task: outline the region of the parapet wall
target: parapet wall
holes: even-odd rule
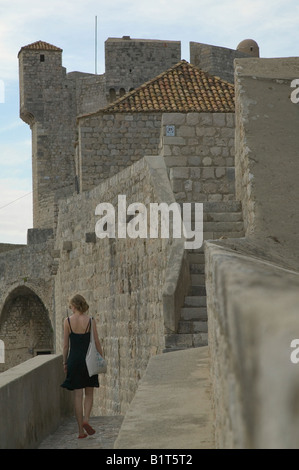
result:
[[[234,83],[234,59],[239,58],[248,57],[248,54],[232,49],[202,43],[190,42],[190,62],[199,68],[213,75],[218,76],[230,83]]]
[[[216,441],[218,448],[297,448],[299,440],[299,414],[298,410],[299,370],[293,340],[299,341],[298,307],[299,303],[299,255],[298,244],[299,220],[298,213],[299,197],[297,180],[299,172],[297,128],[299,124],[298,107],[291,100],[291,81],[299,75],[299,59],[252,59],[235,60],[236,106],[236,194],[242,205],[246,237],[242,239],[212,242],[205,242],[209,344],[211,355]]]
[[[69,297],[78,292],[86,298],[90,307],[89,312],[97,321],[99,335],[108,363],[108,373],[100,377],[100,388],[96,391],[94,409],[95,415],[124,413],[135,394],[138,382],[144,372],[150,357],[163,351],[165,344],[164,336],[167,325],[173,326],[171,297],[184,299],[183,286],[189,287],[186,279],[180,275],[180,267],[184,262],[184,239],[160,238],[118,238],[118,214],[121,210],[118,204],[118,195],[126,195],[126,205],[136,202],[144,204],[147,208],[149,221],[149,203],[154,202],[175,202],[170,186],[163,157],[148,156],[141,159],[134,164],[101,183],[93,189],[61,202],[60,206],[55,250],[60,253],[60,260],[55,282],[56,329],[57,351],[62,351],[63,333],[63,322],[67,314]],[[105,202],[112,203],[116,215],[115,238],[97,238],[95,234],[95,223],[102,218],[94,215],[97,205]],[[177,278],[182,282],[178,292],[175,286]],[[188,269],[182,269],[182,273],[189,274]],[[125,220],[129,223],[130,217],[125,216]],[[167,313],[164,319],[164,304]],[[171,260],[171,274],[168,264]]]
[[[64,390],[60,386],[64,378],[61,355],[52,355],[48,356],[38,356],[10,369],[0,375],[0,412],[1,416],[0,449],[35,449],[42,440],[57,429],[63,418],[73,413],[73,406],[71,396]]]
[[[291,342],[299,337],[298,309],[299,299],[299,274],[282,268],[269,262],[257,259],[256,254],[249,255],[242,253],[242,246],[234,246],[230,243],[208,242],[205,246],[209,344],[211,356],[211,369],[213,404],[215,412],[215,423],[216,443],[218,448],[285,449],[298,447],[299,431],[298,393],[299,387],[299,364],[294,364],[291,360]]]

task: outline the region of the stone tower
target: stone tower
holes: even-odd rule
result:
[[[21,48],[18,55],[19,61],[20,96],[20,116],[30,127],[32,131],[32,166],[33,188],[33,228],[53,228],[55,224],[55,208],[59,198],[71,194],[74,190],[75,175],[74,166],[74,151],[76,104],[73,99],[74,84],[72,80],[66,80],[66,72],[62,65],[62,49],[42,41],[38,41]]]
[[[116,98],[143,84],[176,64],[181,60],[181,41],[175,41],[150,40],[142,39],[135,39],[128,36],[124,36],[121,38],[108,38],[105,43],[105,69],[106,91],[107,101],[112,102]]]

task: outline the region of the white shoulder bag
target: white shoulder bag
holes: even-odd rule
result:
[[[94,339],[93,330],[93,321],[92,323],[93,318],[91,318],[90,325],[90,342],[86,356],[86,364],[88,371],[90,377],[97,374],[106,373],[107,369],[107,364],[105,360],[97,350],[96,347]]]

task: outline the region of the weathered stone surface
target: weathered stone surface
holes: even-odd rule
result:
[[[213,400],[216,420],[215,425],[217,446],[221,448],[298,448],[299,415],[296,400],[298,389],[298,365],[292,361],[292,341],[299,338],[298,320],[299,286],[298,229],[299,231],[297,176],[299,171],[296,130],[298,123],[298,110],[290,98],[290,81],[299,71],[299,58],[284,59],[245,59],[236,61],[236,193],[242,204],[246,235],[243,239],[205,243],[209,345],[211,354]]]
[[[67,246],[71,240],[72,252],[62,250],[55,282],[55,316],[56,346],[57,352],[62,352],[63,331],[62,326],[67,310],[69,297],[79,291],[86,299],[90,307],[89,313],[96,319],[99,334],[108,363],[108,373],[100,378],[101,386],[95,397],[94,414],[109,414],[124,413],[133,397],[139,380],[142,375],[151,356],[162,352],[165,346],[164,329],[168,320],[164,317],[163,294],[164,285],[167,281],[172,288],[171,279],[176,289],[177,278],[174,274],[179,267],[184,250],[183,240],[172,240],[171,233],[169,239],[156,238],[118,238],[118,195],[125,195],[127,208],[133,202],[143,203],[148,209],[151,202],[174,202],[163,158],[151,156],[144,158],[87,192],[60,202],[55,247],[56,251]],[[104,202],[112,203],[116,214],[116,238],[97,238],[95,243],[86,243],[86,234],[91,233],[100,217],[95,215],[97,205]],[[173,267],[168,268],[168,262],[173,262]],[[186,283],[183,279],[182,288],[186,289]],[[175,294],[171,289],[170,298]]]
[[[294,397],[299,387],[298,376],[298,365],[291,362],[291,341],[295,338],[299,338],[298,315],[299,289],[299,274],[283,269],[279,266],[253,256],[259,253],[253,249],[250,255],[242,254],[242,242],[237,246],[241,251],[232,250],[228,240],[227,245],[218,243],[206,243],[206,266],[209,344],[211,355],[213,401],[216,417],[215,426],[217,448],[297,448],[299,436],[299,416]]]

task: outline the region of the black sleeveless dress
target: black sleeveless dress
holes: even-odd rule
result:
[[[68,319],[69,325],[71,330],[69,338],[70,338],[70,348],[67,363],[67,375],[65,381],[61,385],[61,387],[71,390],[80,389],[87,387],[99,387],[98,375],[89,376],[85,360],[90,341],[90,336],[91,318],[88,324],[85,333],[81,334],[75,333],[72,330],[69,318]]]

